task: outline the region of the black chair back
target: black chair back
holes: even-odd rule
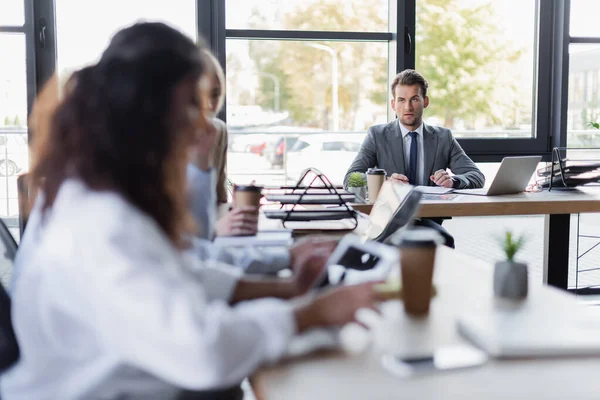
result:
[[[11,301],[1,282],[0,285],[0,373],[15,363],[19,357],[19,349],[17,340],[12,326],[11,313]],[[0,262],[6,264],[3,266],[10,268],[15,257],[17,249],[17,245],[13,237],[3,221],[0,220],[0,244],[3,256]]]

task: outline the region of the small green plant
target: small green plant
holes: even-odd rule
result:
[[[516,254],[523,246],[525,242],[525,237],[522,235],[517,237],[510,231],[506,231],[503,241],[503,248],[507,258],[508,262],[513,262]]]
[[[349,175],[348,182],[348,187],[363,187],[367,185],[367,182],[365,177],[363,173],[358,172],[354,172]]]
[[[589,127],[596,129],[599,129],[600,131],[600,123],[598,122],[589,122]]]

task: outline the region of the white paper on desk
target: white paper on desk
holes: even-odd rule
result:
[[[435,186],[416,186],[415,189],[425,194],[436,194],[441,195],[450,193],[454,190],[452,188],[448,188]]]
[[[215,238],[214,245],[218,247],[237,247],[256,246],[260,247],[283,246],[289,246],[293,242],[291,230],[281,229],[282,230],[260,231],[255,236],[222,236]]]

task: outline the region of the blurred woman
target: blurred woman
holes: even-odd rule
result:
[[[191,211],[201,228],[199,232],[200,237],[210,240],[215,236],[246,235],[252,235],[256,233],[258,222],[255,211],[252,207],[235,207],[230,210],[227,209],[228,196],[226,172],[228,141],[228,135],[225,123],[216,117],[223,105],[225,94],[225,77],[222,69],[218,61],[208,49],[204,49],[203,53],[207,61],[207,69],[206,78],[201,85],[207,96],[207,112],[217,131],[217,137],[214,148],[208,157],[204,157],[197,152],[192,152],[191,161],[187,172],[189,181],[188,186]]]
[[[227,131],[225,123],[216,117],[224,102],[225,83],[223,71],[218,61],[207,48],[202,51],[207,61],[207,70],[200,84],[200,90],[208,100],[205,109],[217,131],[215,143],[199,143],[191,150],[190,161],[187,167],[188,191],[191,212],[199,226],[197,236],[200,240],[193,241],[196,252],[201,259],[215,259],[237,266],[246,273],[257,274],[273,274],[285,268],[297,269],[302,262],[302,255],[310,251],[335,247],[335,241],[311,237],[291,248],[283,247],[215,247],[212,242],[213,236],[254,235],[257,230],[258,220],[254,207],[236,207],[221,213],[217,211],[218,204],[227,207],[226,175],[225,175],[227,151]],[[221,218],[217,218],[220,213]]]
[[[54,113],[47,132],[36,132],[32,180],[39,185],[40,194],[31,216],[38,221],[26,231],[21,243],[28,249],[27,262],[16,260],[20,275],[12,287],[13,322],[22,352],[21,360],[2,378],[2,399],[150,398],[167,399],[176,397],[181,389],[204,390],[223,388],[239,382],[263,362],[280,359],[292,335],[314,327],[339,325],[352,321],[358,307],[372,307],[376,299],[370,284],[345,287],[295,304],[273,298],[251,300],[263,296],[287,298],[308,291],[324,262],[323,255],[316,254],[305,264],[310,267],[290,281],[247,281],[190,255],[188,238],[195,228],[186,203],[186,156],[191,147],[207,148],[217,135],[208,118],[197,110],[204,108],[196,88],[205,66],[200,50],[190,39],[164,24],[143,23],[124,29],[115,35],[98,63],[76,72],[66,85],[63,100]]]

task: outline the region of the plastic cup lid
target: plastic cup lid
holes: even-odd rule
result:
[[[434,229],[425,227],[415,227],[417,228],[408,229],[403,232],[399,239],[399,246],[415,247],[436,246],[444,243],[444,238],[439,232]]]
[[[381,175],[385,175],[386,173],[385,169],[373,168],[369,168],[366,173],[369,174]]]
[[[262,192],[262,191],[264,187],[263,186],[247,185],[236,185],[238,184],[234,185],[234,191],[249,191]]]

